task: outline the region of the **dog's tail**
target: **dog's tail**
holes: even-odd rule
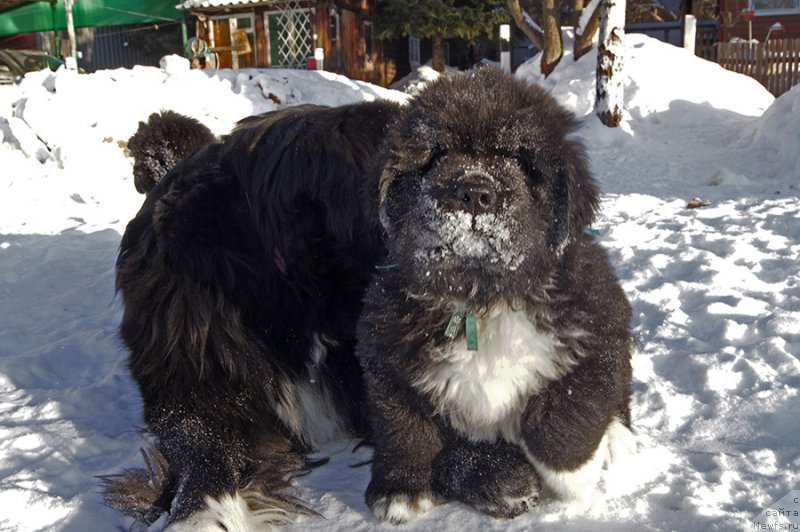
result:
[[[147,194],[165,174],[181,161],[201,146],[215,141],[216,138],[210,129],[195,119],[169,110],[151,114],[146,122],[140,122],[137,131],[128,141],[128,148],[134,159],[134,182],[137,192]]]

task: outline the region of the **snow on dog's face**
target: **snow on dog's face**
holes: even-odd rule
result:
[[[411,230],[405,239],[413,243],[413,256],[419,267],[439,268],[442,263],[457,263],[463,266],[479,265],[492,268],[516,270],[524,260],[525,250],[516,245],[521,227],[520,219],[530,205],[525,192],[525,176],[515,161],[500,157],[472,159],[459,154],[438,156],[430,171],[420,176],[417,202],[409,206],[407,228]]]
[[[591,223],[598,196],[589,175],[581,146],[568,137],[575,127],[574,118],[542,90],[489,68],[469,74],[435,82],[406,108],[391,137],[380,184],[381,220],[386,232],[391,262],[398,264],[412,291],[488,303],[500,296],[513,297],[515,291],[530,289],[532,283],[545,283],[567,242]]]

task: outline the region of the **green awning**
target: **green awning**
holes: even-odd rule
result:
[[[176,0],[73,0],[73,15],[75,27],[95,27],[180,20],[184,19],[184,14],[175,8]],[[63,0],[53,3],[42,1],[19,6],[0,13],[0,37],[24,33],[66,29],[66,20]]]

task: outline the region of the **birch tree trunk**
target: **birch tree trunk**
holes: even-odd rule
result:
[[[622,120],[623,112],[624,86],[623,68],[624,48],[625,0],[601,0],[597,69],[596,74],[596,94],[595,113],[606,126],[613,127],[619,126]]]
[[[68,56],[65,56],[65,66],[69,69],[78,71],[77,60],[77,43],[73,15],[73,0],[64,0],[67,34],[70,48]]]

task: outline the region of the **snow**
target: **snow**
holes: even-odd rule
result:
[[[754,519],[774,522],[764,510],[800,487],[800,267],[800,119],[800,86],[775,101],[758,83],[644,36],[627,35],[624,127],[606,129],[593,115],[595,53],[576,61],[566,56],[550,79],[540,79],[536,57],[517,74],[542,85],[585,120],[581,133],[603,192],[602,213],[595,226],[634,307],[633,330],[640,348],[634,359],[633,415],[638,451],[609,470],[601,500],[585,511],[553,501],[514,521],[494,520],[455,503],[435,508],[402,530],[722,530],[750,528]],[[20,86],[0,87],[0,481],[0,530],[110,530],[131,527],[131,522],[103,505],[96,477],[141,465],[141,399],[126,369],[126,356],[115,333],[122,311],[114,293],[114,264],[121,233],[143,200],[135,191],[123,143],[149,113],[168,108],[196,117],[218,133],[226,132],[237,119],[284,105],[308,102],[331,104],[402,95],[326,73],[293,70],[193,72],[174,59],[161,68],[140,67],[79,75],[66,71],[29,74]],[[351,466],[369,459],[370,450],[340,439],[319,451],[332,462],[295,481],[301,496],[326,518],[302,517],[288,530],[389,530],[376,524],[362,500],[370,468]],[[710,203],[709,207],[687,209],[687,202],[696,196]]]
[[[226,7],[260,3],[261,0],[185,0],[176,6],[180,9],[206,8],[217,7]]]

